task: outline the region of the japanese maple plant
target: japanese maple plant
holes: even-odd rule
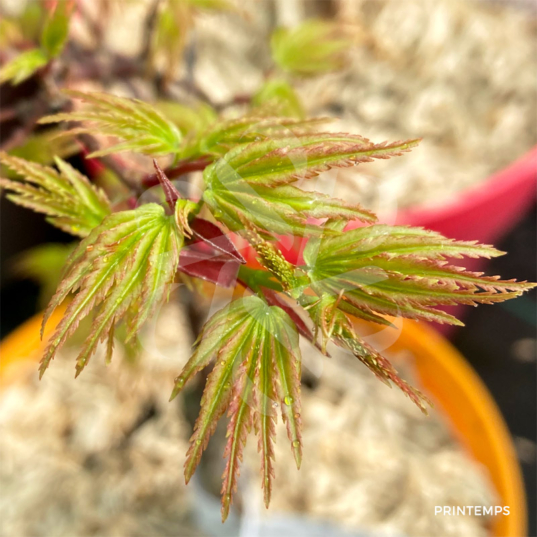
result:
[[[251,106],[235,117],[210,115],[186,129],[153,104],[111,94],[68,90],[58,93],[64,111],[41,117],[39,124],[66,124],[61,134],[79,139],[88,157],[121,175],[121,162],[115,154],[128,151],[153,160],[155,173],[123,178],[128,190],[125,203],[111,203],[107,191],[59,157],[49,166],[2,152],[0,161],[11,176],[0,181],[10,201],[46,215],[48,222],[81,239],[67,260],[60,283],[44,314],[43,327],[56,307],[68,300],[66,312],[49,340],[40,365],[40,376],[85,316],[91,316],[91,327],[77,357],[76,375],[80,374],[101,342],[105,342],[107,359],[113,356],[115,326],[124,323],[127,341],[134,338],[168,295],[174,281],[202,279],[227,288],[241,287],[246,290],[215,314],[203,326],[192,355],[176,379],[171,398],[176,397],[192,377],[211,364],[185,463],[185,479],[189,482],[219,420],[227,413],[226,465],[222,487],[222,519],[226,520],[236,487],[244,446],[252,425],[258,438],[265,503],[269,506],[273,476],[275,421],[280,412],[298,468],[302,459],[300,385],[301,370],[300,335],[326,354],[329,341],[351,352],[384,383],[396,385],[425,412],[428,400],[399,377],[389,361],[361,338],[355,327],[356,318],[388,327],[394,317],[455,324],[463,324],[437,306],[501,302],[518,296],[535,285],[474,273],[447,261],[466,257],[496,257],[503,253],[488,245],[457,241],[426,229],[378,224],[375,214],[356,203],[337,199],[297,186],[330,169],[399,156],[417,147],[419,140],[376,143],[356,134],[326,132],[324,119],[304,119],[294,106],[295,96],[285,101],[287,114],[268,106]],[[203,171],[202,193],[193,200],[182,195],[171,180],[194,170]],[[289,261],[278,246],[282,236],[300,237],[301,256],[297,262]],[[292,90],[284,80],[268,80],[263,92],[282,98]],[[27,78],[36,68],[11,66],[4,79]],[[248,266],[238,247],[237,238],[255,252],[258,264]],[[281,33],[273,45],[285,65]],[[45,49],[54,57],[62,47],[49,45]],[[114,146],[102,141],[112,137],[120,141]],[[149,188],[154,198],[139,196]],[[329,54],[340,51],[335,44]],[[42,53],[44,65],[50,57]]]

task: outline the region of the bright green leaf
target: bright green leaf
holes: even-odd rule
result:
[[[43,327],[54,309],[71,293],[76,293],[63,318],[50,339],[41,363],[40,372],[42,376],[57,351],[76,329],[81,320],[91,313],[95,312],[92,329],[85,342],[78,357],[76,370],[78,375],[84,368],[99,342],[112,337],[114,327],[124,316],[127,322],[127,340],[131,339],[167,296],[179,264],[179,253],[183,243],[183,238],[176,225],[173,216],[168,216],[162,206],[155,204],[146,204],[134,210],[111,214],[83,240],[68,260],[63,279],[55,295],[47,308],[43,322]]]
[[[66,159],[80,152],[80,146],[75,140],[57,136],[61,132],[57,129],[48,129],[45,131],[40,131],[29,136],[19,145],[9,150],[10,155],[42,164],[53,164],[55,157]],[[9,179],[16,174],[8,171],[7,175]]]
[[[319,133],[280,138],[272,138],[236,147],[204,171],[204,178],[207,188],[204,194],[204,199],[212,210],[214,215],[235,231],[243,229],[246,221],[255,226],[259,231],[279,234],[310,235],[319,235],[329,230],[317,224],[308,223],[308,218],[323,219],[375,221],[376,216],[358,205],[330,198],[320,193],[303,191],[289,184],[301,179],[308,179],[333,167],[350,166],[358,163],[402,154],[417,144],[418,140],[388,144],[374,144],[359,136],[346,134]]]
[[[235,147],[261,140],[276,139],[301,135],[316,129],[321,124],[330,121],[326,118],[320,118],[301,120],[295,118],[277,117],[258,114],[244,116],[236,119],[221,120],[210,126],[197,137],[187,141],[182,153],[183,157],[193,158],[207,155],[215,157],[222,156]]]
[[[405,153],[418,145],[419,140],[376,144],[358,135],[335,133],[315,133],[267,139],[239,146],[231,150],[211,168],[206,170],[205,179],[209,186],[217,181],[225,185],[239,182],[270,187],[294,182],[301,179],[309,179],[334,167],[347,167],[377,159],[385,159]]]
[[[174,101],[158,101],[154,105],[166,118],[177,126],[185,138],[193,139],[212,125],[217,122],[217,113],[210,105],[203,103],[188,106]]]
[[[327,342],[331,339],[338,345],[349,350],[383,382],[389,386],[391,381],[402,390],[423,412],[427,415],[427,405],[431,405],[430,401],[418,390],[410,386],[400,377],[389,361],[380,354],[357,334],[348,316],[340,308],[340,299],[328,294],[322,294],[319,299],[310,303],[308,308],[310,315],[322,333],[322,349],[326,347]]]
[[[44,308],[50,300],[59,284],[62,272],[67,259],[76,246],[75,243],[68,244],[52,243],[38,245],[23,252],[16,257],[12,265],[12,270],[15,275],[22,278],[28,278],[38,283],[40,287],[39,300],[40,307]]]

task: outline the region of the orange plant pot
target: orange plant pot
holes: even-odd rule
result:
[[[404,318],[400,335],[394,343],[390,344],[393,339],[388,330],[380,333],[381,338],[375,341],[390,353],[408,351],[412,353],[419,386],[432,400],[435,406],[444,416],[454,436],[470,456],[485,466],[498,495],[499,505],[510,507],[510,515],[495,516],[490,535],[497,537],[523,537],[527,535],[527,517],[525,493],[521,471],[509,431],[497,405],[483,382],[462,355],[440,333],[421,323]],[[383,332],[389,340],[383,345],[382,336]],[[369,332],[373,326],[368,325]]]
[[[509,432],[497,406],[484,384],[459,352],[445,339],[433,329],[413,321],[404,320],[400,335],[394,343],[384,346],[391,353],[410,351],[413,355],[420,386],[433,400],[436,408],[443,412],[454,436],[472,457],[487,468],[502,506],[510,506],[510,516],[500,515],[494,518],[491,534],[496,537],[525,537],[527,530],[526,502],[521,473]],[[39,359],[44,344],[63,314],[63,308],[58,308],[47,324],[42,343],[39,334],[42,315],[36,315],[0,342],[0,388],[28,374],[36,374],[36,363]],[[393,335],[385,331],[387,337],[393,340]]]

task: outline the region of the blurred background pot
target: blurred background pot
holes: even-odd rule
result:
[[[515,451],[508,429],[498,408],[487,388],[463,356],[439,333],[427,326],[405,319],[400,337],[388,350],[393,351],[411,350],[414,357],[420,387],[428,394],[445,415],[454,435],[473,458],[488,468],[490,477],[499,496],[502,505],[511,506],[511,516],[495,517],[492,533],[495,536],[517,536],[526,535],[526,502],[522,478]]]

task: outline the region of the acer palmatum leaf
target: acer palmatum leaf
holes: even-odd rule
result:
[[[504,281],[495,276],[489,277],[447,264],[446,258],[479,257],[493,258],[503,253],[491,247],[471,242],[449,240],[438,233],[417,228],[399,226],[373,225],[310,241],[304,251],[305,269],[316,292],[341,297],[340,308],[357,317],[367,317],[383,315],[400,316],[443,323],[462,324],[455,318],[440,310],[434,310],[434,306],[461,304],[494,303],[514,298],[535,285],[526,282]]]
[[[294,182],[298,180],[311,178],[334,167],[346,167],[376,159],[385,159],[403,154],[419,144],[419,139],[388,143],[374,143],[358,135],[342,133],[309,133],[281,138],[271,138],[242,145],[231,150],[204,173],[206,183],[211,184],[216,181],[226,185],[237,182],[246,182],[252,185],[271,187]]]
[[[99,342],[104,340],[128,311],[136,313],[129,317],[128,338],[133,337],[162,300],[166,297],[179,263],[179,253],[183,243],[183,238],[176,225],[173,216],[167,216],[162,205],[148,204],[131,211],[124,211],[110,215],[83,240],[69,258],[63,279],[45,312],[43,327],[53,311],[70,293],[76,292],[55,332],[50,339],[41,362],[40,371],[41,377],[57,351],[77,327],[81,320],[95,310],[95,318],[92,324],[92,329],[83,346],[77,360],[77,375],[82,371]]]
[[[105,193],[99,188],[90,183],[86,177],[60,158],[54,159],[58,170],[48,166],[44,166],[37,163],[0,152],[0,163],[9,168],[24,179],[18,180],[11,180],[0,178],[0,186],[11,192],[6,197],[17,204],[43,214],[47,215],[47,221],[66,232],[79,237],[84,237],[104,219],[111,211],[110,203]]]
[[[345,58],[344,53],[352,44],[352,40],[343,27],[335,23],[319,19],[310,19],[292,28],[278,28],[271,37],[271,48],[273,61],[283,70],[302,76],[309,76],[326,72],[341,68],[345,65]]]
[[[96,134],[118,138],[121,142],[111,147],[89,153],[88,158],[96,157],[126,151],[133,151],[156,156],[179,152],[182,139],[181,133],[175,125],[169,121],[155,108],[149,104],[136,99],[126,98],[104,93],[88,93],[72,90],[65,90],[64,93],[76,99],[80,99],[87,105],[83,109],[44,117],[39,122],[43,124],[47,123],[68,122],[81,122],[84,126],[71,128],[65,134],[78,134],[83,133]]]
[[[227,410],[230,418],[227,434],[228,438],[225,454],[228,460],[223,477],[222,496],[222,519],[227,518],[237,483],[242,452],[251,425],[255,422],[262,458],[263,480],[262,485],[265,492],[265,502],[268,506],[274,472],[272,465],[275,410],[274,404],[280,403],[282,416],[287,425],[290,442],[298,467],[301,461],[300,408],[300,353],[298,345],[298,332],[291,318],[280,307],[267,305],[265,301],[255,295],[236,300],[218,312],[206,323],[198,339],[198,347],[176,380],[172,398],[177,395],[192,376],[215,360],[215,366],[208,376],[201,403],[201,410],[195,425],[185,465],[185,478],[188,483],[198,464],[218,421]]]
[[[209,155],[212,159],[223,156],[234,147],[260,140],[280,138],[299,135],[314,131],[322,124],[332,121],[328,118],[299,119],[273,116],[266,116],[253,114],[238,118],[221,120],[208,127],[192,140],[186,139],[186,144],[180,156],[191,159]]]
[[[375,144],[357,135],[330,133],[318,133],[280,138],[271,138],[236,147],[204,171],[204,180],[207,187],[203,197],[216,217],[233,230],[242,230],[245,221],[268,233],[300,235],[320,235],[330,230],[307,221],[312,218],[349,221],[359,220],[369,223],[376,221],[376,216],[359,205],[332,198],[321,193],[302,190],[290,184],[300,179],[308,179],[334,167],[345,167],[379,158],[387,158],[400,155],[415,146],[420,140]]]

